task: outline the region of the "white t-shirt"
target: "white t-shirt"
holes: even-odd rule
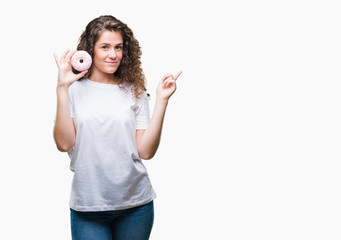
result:
[[[75,145],[69,153],[71,160],[70,168],[74,173],[70,201],[70,208],[79,211],[103,211],[125,209],[145,204],[153,200],[156,196],[149,179],[147,171],[139,157],[135,138],[137,129],[146,129],[150,119],[148,100],[145,92],[141,99],[135,99],[130,89],[126,90],[117,85],[99,83],[86,79],[74,82],[69,89],[71,115],[74,119],[76,130],[76,140]]]

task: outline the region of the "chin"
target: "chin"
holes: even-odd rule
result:
[[[108,70],[105,72],[112,74],[116,72],[117,70],[116,66],[115,68],[106,69]]]

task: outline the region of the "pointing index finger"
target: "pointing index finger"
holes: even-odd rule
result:
[[[182,70],[180,71],[175,75],[174,79],[177,80],[180,75],[182,74]]]

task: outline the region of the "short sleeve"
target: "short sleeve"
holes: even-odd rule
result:
[[[144,93],[142,97],[137,102],[137,106],[135,109],[136,127],[137,131],[139,129],[146,129],[148,125],[150,120],[150,116],[149,103],[148,97],[146,93]]]

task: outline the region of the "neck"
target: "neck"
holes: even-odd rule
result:
[[[97,71],[93,71],[89,77],[90,80],[93,81],[101,83],[109,84],[113,84],[117,85],[119,81],[118,80],[114,75],[114,74],[101,73]]]

